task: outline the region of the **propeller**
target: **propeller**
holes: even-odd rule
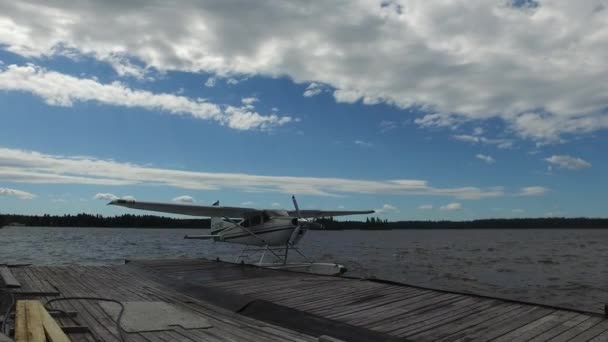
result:
[[[291,241],[291,245],[296,245],[304,234],[303,233],[312,227],[316,227],[318,224],[307,219],[302,217],[296,198],[292,195],[292,199],[296,213],[297,218],[294,219],[293,222],[296,227],[289,240]]]

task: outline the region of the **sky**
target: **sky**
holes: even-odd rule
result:
[[[104,205],[115,198],[208,205],[219,199],[223,205],[291,209],[290,195],[295,194],[302,209],[375,209],[380,217],[392,220],[461,220],[501,217],[606,217],[608,117],[608,2],[604,0],[570,1],[461,0],[449,1],[196,1],[26,1],[0,2],[0,213],[49,214],[99,213],[106,215],[141,212]]]

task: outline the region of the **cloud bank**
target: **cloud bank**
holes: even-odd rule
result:
[[[119,82],[104,84],[94,79],[79,78],[49,70],[30,64],[25,66],[10,65],[5,68],[0,67],[0,90],[8,90],[28,92],[40,97],[49,105],[69,107],[76,102],[94,101],[102,104],[150,110],[158,110],[175,115],[186,115],[197,119],[214,121],[237,130],[249,130],[256,129],[265,130],[291,122],[292,118],[288,116],[264,115],[257,113],[250,105],[255,98],[243,99],[244,106],[222,106],[199,99],[192,99],[182,96],[164,93],[153,93],[148,91],[132,89]]]
[[[588,162],[580,158],[575,157],[567,155],[553,155],[553,156],[546,158],[545,161],[551,164],[559,166],[561,168],[572,170],[578,170],[591,167],[591,163]]]
[[[352,194],[429,195],[451,197],[462,199],[476,199],[505,196],[505,190],[501,186],[485,188],[471,186],[457,187],[442,187],[432,186],[425,180],[404,179],[382,180],[368,180],[327,177],[301,177],[256,175],[240,173],[216,173],[165,169],[80,156],[68,157],[0,147],[0,181],[20,182],[25,183],[109,185],[131,185],[164,186],[192,190],[208,190],[233,189],[249,192],[275,192],[291,194],[326,196],[341,196]],[[101,193],[97,195],[106,197],[115,195]]]
[[[25,191],[15,189],[7,188],[0,188],[0,196],[11,196],[16,197],[20,199],[25,199],[27,200],[32,199],[36,197],[37,196],[33,194]]]
[[[538,141],[555,142],[564,134],[579,134],[608,128],[608,84],[605,80],[608,73],[608,27],[605,22],[606,8],[597,1],[537,0],[534,6],[522,6],[520,1],[459,0],[446,2],[425,0],[301,2],[258,1],[245,3],[182,1],[176,6],[165,6],[161,1],[149,1],[143,7],[139,1],[108,2],[51,0],[46,2],[8,1],[0,5],[0,45],[14,53],[33,58],[83,54],[108,63],[121,75],[141,76],[151,69],[208,72],[230,80],[249,75],[286,76],[301,84],[319,83],[332,88],[338,102],[388,103],[404,108],[415,107],[428,113],[417,121],[421,125],[455,125],[467,121],[500,118],[515,134]]]

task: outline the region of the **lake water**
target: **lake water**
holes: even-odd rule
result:
[[[301,242],[301,250],[317,261],[337,262],[349,267],[348,275],[383,278],[400,282],[436,288],[468,292],[600,312],[608,301],[608,230],[412,230],[390,231],[310,231]],[[122,263],[124,259],[147,258],[202,257],[232,260],[241,248],[237,245],[200,240],[183,240],[185,234],[206,234],[207,230],[163,229],[128,229],[8,227],[0,230],[0,263],[66,264],[71,263],[103,264]]]

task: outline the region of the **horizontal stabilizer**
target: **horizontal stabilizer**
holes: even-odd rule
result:
[[[208,239],[212,239],[216,237],[218,237],[218,235],[188,235],[184,236],[184,239],[200,239],[204,240]]]

